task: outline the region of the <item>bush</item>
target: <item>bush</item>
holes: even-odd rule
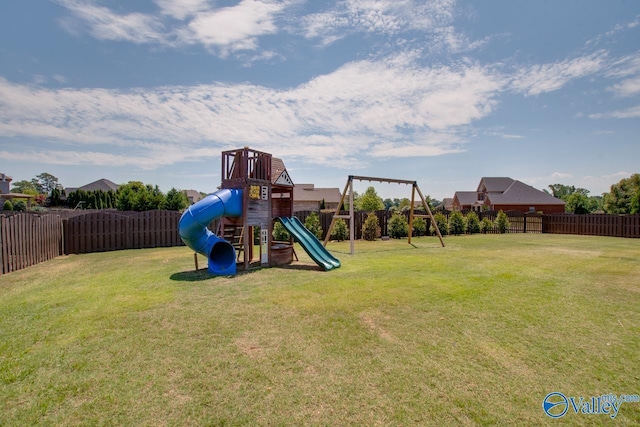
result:
[[[444,236],[448,234],[448,223],[447,219],[445,215],[439,212],[434,215],[434,218],[441,235]],[[433,224],[432,223],[430,227],[430,232],[435,235],[436,231]]]
[[[449,220],[449,233],[455,235],[464,234],[466,230],[466,226],[464,217],[461,212],[455,211],[450,214]]]
[[[362,227],[362,238],[366,240],[372,241],[379,237],[381,232],[378,219],[375,213],[369,213]]]
[[[480,221],[476,213],[472,211],[467,214],[466,217],[467,228],[467,232],[471,234],[478,233],[480,232]]]
[[[405,216],[398,213],[394,213],[389,221],[388,226],[388,232],[390,237],[398,239],[400,238],[407,237],[409,232],[409,226]]]
[[[279,222],[275,222],[273,229],[272,235],[274,240],[276,241],[287,242],[290,240],[290,236],[288,232],[283,225]]]
[[[416,236],[423,236],[426,234],[427,228],[426,222],[424,218],[414,218],[413,225],[413,235]]]
[[[349,235],[349,231],[345,221],[339,218],[335,223],[332,231],[331,238],[332,240],[343,241],[348,239]]]
[[[480,226],[480,231],[485,234],[493,230],[494,224],[489,218],[486,217],[481,221]]]
[[[307,229],[319,239],[322,239],[323,235],[323,230],[320,224],[320,220],[316,212],[311,212],[305,220],[304,224]]]
[[[13,211],[13,205],[10,200],[6,200],[3,205],[3,210],[6,211]]]
[[[496,218],[496,226],[499,232],[502,234],[506,233],[510,226],[510,224],[507,215],[501,210],[500,209]]]
[[[27,210],[27,206],[25,202],[22,200],[18,200],[18,201],[14,203],[13,208],[14,212],[15,211],[23,212]]]

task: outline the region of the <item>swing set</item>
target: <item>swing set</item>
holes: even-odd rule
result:
[[[324,246],[326,247],[337,219],[349,219],[350,254],[353,255],[355,251],[354,246],[355,235],[354,231],[355,225],[353,180],[363,181],[412,185],[412,190],[409,221],[409,230],[408,243],[411,244],[411,236],[413,228],[413,222],[415,218],[430,218],[434,228],[442,246],[445,247],[443,239],[430,208],[423,195],[416,181],[371,177],[349,175],[347,182],[344,189],[337,209],[334,214],[324,241]],[[423,206],[428,214],[426,215],[420,214],[416,214],[414,210],[414,205],[416,193],[419,196]],[[339,210],[345,201],[347,191],[349,194],[349,215],[341,214]]]

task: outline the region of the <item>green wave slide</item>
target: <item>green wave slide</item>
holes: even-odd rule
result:
[[[304,249],[313,260],[315,262],[326,271],[340,267],[340,261],[328,252],[321,242],[295,217],[288,218],[284,217],[280,217],[279,219],[285,228]]]

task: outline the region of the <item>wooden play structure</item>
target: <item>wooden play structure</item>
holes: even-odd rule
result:
[[[267,153],[245,147],[241,149],[222,151],[222,182],[218,190],[186,209],[179,221],[179,234],[184,243],[198,253],[208,257],[208,272],[215,275],[234,275],[238,268],[245,270],[254,267],[283,265],[291,263],[296,255],[293,248],[293,240],[297,241],[315,263],[326,271],[340,267],[340,263],[297,218],[293,217],[293,184],[282,161]],[[275,242],[272,236],[273,226],[277,219],[291,235],[289,242]],[[254,261],[255,238],[259,239],[259,256],[257,262]],[[208,228],[213,221],[215,233]]]
[[[372,177],[349,175],[347,182],[341,196],[340,202],[338,204],[338,210],[335,211],[324,241],[325,247],[329,240],[334,226],[337,219],[349,219],[350,251],[351,255],[355,254],[354,243],[355,240],[354,235],[354,199],[353,180],[374,182],[404,184],[412,186],[411,202],[409,220],[409,230],[413,230],[413,222],[415,218],[430,218],[442,246],[445,246],[442,236],[437,226],[431,210],[422,193],[416,181],[396,179]],[[414,209],[416,194],[420,197],[420,200],[428,215],[416,214]],[[349,196],[349,214],[341,214],[339,210],[343,205],[348,192]],[[408,237],[408,243],[411,244],[411,231]]]
[[[245,147],[241,149],[222,151],[221,189],[242,189],[242,215],[238,217],[221,217],[218,222],[218,234],[233,245],[237,253],[237,260],[244,270],[248,270],[254,257],[254,229],[259,228],[260,242],[260,251],[259,262],[260,266],[273,266],[291,263],[293,259],[293,246],[284,242],[274,242],[272,236],[274,222],[276,218],[293,216],[293,184],[281,159],[275,158],[270,154]]]

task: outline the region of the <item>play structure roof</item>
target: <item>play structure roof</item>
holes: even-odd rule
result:
[[[294,185],[286,170],[286,168],[282,159],[274,157],[272,157],[271,162],[271,183],[277,185],[292,186]]]

